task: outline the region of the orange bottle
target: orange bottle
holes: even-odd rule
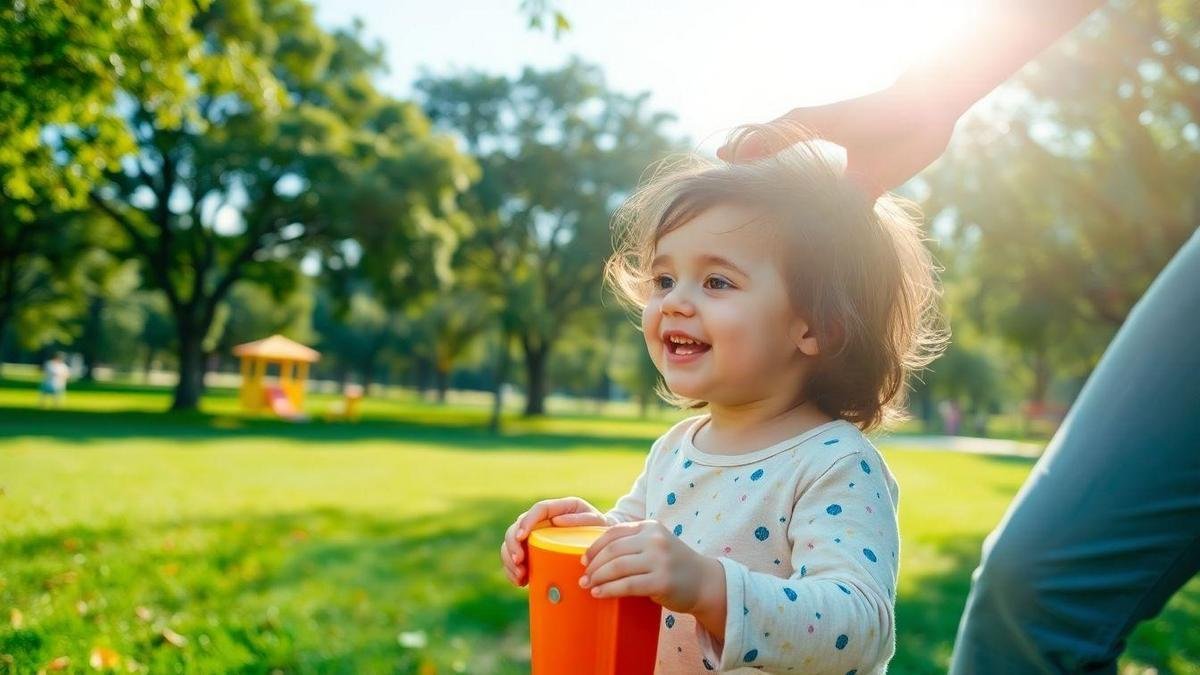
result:
[[[595,598],[577,582],[586,569],[579,560],[587,548],[608,528],[596,526],[560,528],[550,527],[531,531],[528,542],[532,675],[651,675],[654,671],[662,610],[661,606],[645,597]]]

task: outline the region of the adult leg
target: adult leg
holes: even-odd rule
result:
[[[950,672],[955,675],[1026,673],[1113,673],[1127,636],[1137,623],[1157,614],[1172,594],[1200,569],[1200,235],[1198,231],[1181,249],[1130,314],[997,529],[988,537],[959,630]]]

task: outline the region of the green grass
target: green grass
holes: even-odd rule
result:
[[[145,387],[73,387],[65,411],[36,411],[36,395],[27,383],[8,383],[0,392],[0,672],[32,672],[65,655],[74,671],[86,670],[91,652],[103,646],[120,655],[122,669],[162,672],[404,672],[520,673],[528,671],[526,593],[505,583],[496,555],[502,531],[516,514],[537,498],[575,493],[605,507],[623,492],[639,469],[649,443],[670,420],[566,415],[533,422],[510,420],[502,437],[485,433],[486,409],[436,406],[410,397],[365,401],[363,422],[293,424],[238,415],[232,391],[212,391],[203,414],[163,415],[168,393]],[[886,457],[901,483],[902,556],[895,673],[943,673],[982,539],[997,520],[1032,466],[1026,461],[888,449]],[[1200,673],[1200,585],[1193,583],[1158,620],[1139,629],[1131,642],[1125,669],[1157,668],[1160,673]],[[317,396],[311,407],[320,411],[329,401]]]

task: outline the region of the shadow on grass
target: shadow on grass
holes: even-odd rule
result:
[[[495,435],[487,431],[485,414],[460,416],[450,419],[421,419],[418,414],[397,418],[365,417],[357,423],[329,422],[317,419],[304,423],[292,423],[276,419],[200,413],[171,413],[136,411],[82,411],[0,407],[0,435],[11,438],[19,437],[46,438],[61,442],[85,444],[90,442],[126,439],[147,439],[177,442],[272,438],[300,443],[322,444],[377,440],[452,445],[457,448],[478,451],[565,451],[602,445],[607,449],[647,452],[655,436],[563,433],[546,430],[507,432]],[[665,431],[669,425],[664,423],[660,431]]]
[[[391,519],[331,509],[233,519],[222,518],[176,521],[148,528],[92,530],[72,527],[46,535],[0,542],[0,606],[23,612],[19,628],[7,621],[0,623],[0,672],[33,672],[61,655],[82,667],[94,646],[105,646],[154,672],[390,672],[451,671],[511,673],[528,671],[526,591],[512,588],[503,577],[497,553],[503,530],[526,503],[483,500],[431,518]],[[164,638],[166,628],[185,637],[187,643],[180,647]]]

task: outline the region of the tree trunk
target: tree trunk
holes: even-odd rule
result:
[[[430,373],[431,369],[430,360],[422,356],[416,356],[415,361],[415,365],[416,387],[420,398],[424,401],[429,385]]]
[[[194,330],[186,321],[177,320],[179,329],[179,380],[176,386],[173,403],[171,407],[171,411],[192,411],[197,409],[202,389],[202,381],[204,369],[204,358],[202,343],[204,331]]]
[[[445,404],[446,400],[449,381],[449,372],[440,367],[435,368],[435,369],[435,382],[438,404]]]
[[[510,346],[511,340],[507,331],[502,330],[500,343],[498,351],[494,393],[492,407],[491,418],[489,422],[489,430],[494,434],[498,434],[500,430],[501,419],[503,404],[503,388],[508,378],[511,361]]]
[[[146,349],[146,355],[143,368],[144,372],[143,383],[149,383],[154,359],[157,352],[157,350],[148,346]]]
[[[95,377],[94,371],[98,354],[102,328],[101,320],[104,304],[104,299],[98,295],[89,299],[87,314],[84,327],[81,353],[83,360],[83,369],[81,380],[85,382],[95,382]]]
[[[8,341],[7,330],[11,313],[7,306],[0,304],[0,373],[3,369],[3,365],[7,352]]]
[[[544,342],[532,347],[527,341],[525,347],[525,361],[527,380],[527,399],[524,413],[526,417],[545,415],[545,399],[548,387],[546,366],[548,361],[549,345]]]

